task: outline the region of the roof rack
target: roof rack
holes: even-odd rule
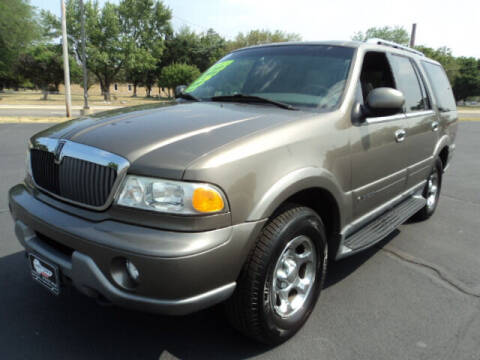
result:
[[[388,46],[406,51],[422,56],[426,56],[421,52],[406,46],[398,44],[394,42],[389,41],[377,38],[371,38],[373,39],[369,39],[365,42],[369,43],[381,45]]]

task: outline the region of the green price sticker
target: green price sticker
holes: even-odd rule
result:
[[[226,68],[234,62],[234,60],[228,60],[218,63],[215,64],[211,67],[196,80],[185,90],[185,92],[189,92],[193,91],[201,85],[215,76]]]

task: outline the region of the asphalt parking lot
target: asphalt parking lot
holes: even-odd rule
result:
[[[237,359],[248,358],[271,359],[463,359],[480,360],[480,122],[473,121],[460,123],[455,157],[444,178],[442,196],[436,213],[428,222],[404,224],[379,245],[366,252],[334,264],[330,269],[324,291],[312,316],[300,333],[283,345],[273,348],[258,345],[244,338],[230,328],[223,316],[221,306],[185,317],[167,317],[134,312],[113,307],[101,307],[94,301],[69,288],[59,297],[53,296],[31,280],[23,252],[13,233],[13,224],[8,211],[7,190],[23,178],[26,143],[29,136],[50,125],[46,124],[0,124],[0,359]]]

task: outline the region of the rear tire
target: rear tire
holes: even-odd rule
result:
[[[427,183],[423,192],[423,196],[427,199],[427,204],[418,212],[412,217],[413,220],[418,221],[422,221],[426,220],[432,216],[436,209],[438,205],[442,182],[442,178],[443,170],[442,161],[438,158],[437,158],[433,167],[432,171],[427,180]]]
[[[274,345],[284,342],[296,333],[304,324],[313,310],[320,293],[326,273],[328,249],[324,226],[320,217],[311,208],[296,206],[282,212],[269,221],[261,233],[244,266],[233,295],[226,304],[228,318],[234,327],[246,335],[256,340],[267,344]]]

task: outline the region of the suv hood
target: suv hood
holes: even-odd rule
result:
[[[264,129],[311,115],[312,114],[300,111],[291,111],[267,105],[204,102],[206,103],[191,102],[179,104],[160,104],[126,108],[98,114],[90,117],[76,119],[53,127],[36,135],[32,140],[39,137],[62,138],[108,151],[126,158],[131,164],[129,172],[140,175],[155,176],[176,179],[181,179],[184,171],[190,163],[205,154],[232,141]]]

